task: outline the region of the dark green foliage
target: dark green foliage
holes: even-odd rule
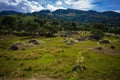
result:
[[[93,10],[88,11],[84,11],[72,9],[62,10],[64,9],[61,9],[57,10],[53,12],[46,12],[48,13],[44,12],[40,11],[41,12],[31,13],[33,14],[37,14],[41,15],[45,17],[49,17],[62,20],[71,21],[79,22],[84,23],[88,23],[86,24],[91,23],[102,23],[106,25],[107,26],[112,27],[116,26],[120,26],[120,21],[119,23],[120,19],[120,14],[112,11],[101,12],[91,11]],[[48,14],[53,14],[51,15]]]
[[[16,29],[16,17],[12,16],[4,16],[1,21],[1,24],[3,29],[10,30],[11,31]]]
[[[43,35],[52,35],[58,31],[59,30],[57,26],[59,23],[58,21],[46,18],[43,18],[39,16],[33,16],[17,15],[11,16],[13,15],[9,16],[6,16],[0,17],[0,33],[7,33],[5,32],[9,33],[9,32],[14,34],[17,35],[32,35],[38,33],[36,34]]]
[[[40,24],[36,22],[31,22],[28,27],[28,31],[34,33],[39,31],[40,29]]]
[[[100,23],[95,23],[90,25],[92,26],[90,27],[91,31],[93,29],[103,30],[101,31],[107,32],[108,30],[108,26],[107,28],[104,24]]]
[[[58,29],[57,31],[57,27],[53,26],[48,24],[48,25],[45,26],[46,31],[47,29],[47,34],[45,34],[49,37],[54,36],[53,34],[57,33]]]
[[[96,40],[100,40],[104,35],[103,31],[97,29],[93,29],[92,31],[91,29],[91,35],[92,33],[91,38]]]
[[[86,31],[90,31],[88,30],[93,31],[95,28],[95,30],[99,30],[105,32],[111,32],[116,34],[120,34],[120,30],[119,25],[117,28],[116,26],[112,27],[106,26],[106,24],[102,23],[92,23],[88,24],[75,21],[73,23],[72,21],[58,20],[47,17],[42,17],[36,14],[32,15],[28,15],[20,14],[19,15],[15,15],[3,16],[0,17],[0,34],[7,34],[11,33],[19,36],[32,35],[38,34],[36,35],[39,36],[46,36],[50,37],[55,36],[53,35],[59,31],[79,31],[81,30]],[[66,11],[66,13],[65,14],[69,13],[71,10],[70,11]],[[74,11],[77,13],[79,13],[79,11]],[[63,13],[64,11],[60,13],[59,14]],[[93,11],[92,13],[94,13]]]
[[[89,27],[92,35],[91,36],[92,39],[99,40],[104,36],[104,33],[105,31],[108,32],[108,28],[103,25],[104,24],[98,23],[94,23],[93,25],[92,23],[90,27]]]
[[[120,27],[112,27],[110,30],[111,33],[120,34]]]
[[[49,18],[53,18],[61,20],[72,21],[84,23],[90,24],[88,23],[102,23],[106,25],[106,26],[113,27],[120,26],[120,21],[119,23],[120,19],[120,13],[112,12],[114,11],[99,12],[94,11],[90,10],[88,11],[84,11],[72,9],[68,9],[64,10],[63,9],[59,9],[53,12],[50,12],[50,10],[43,10],[38,12],[28,13],[23,15],[33,15],[37,16],[35,15],[40,16],[38,15]],[[12,11],[4,11],[0,13],[0,16],[7,15],[18,15],[16,14],[20,15],[20,13]],[[40,20],[36,19],[35,22],[36,20],[38,21]],[[40,21],[41,23],[41,20]]]

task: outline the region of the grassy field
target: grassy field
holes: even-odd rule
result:
[[[112,40],[111,41],[111,42],[107,44],[101,44],[96,41],[93,41],[89,40],[77,42],[71,45],[65,45],[67,44],[63,42],[63,38],[61,37],[56,37],[50,38],[40,37],[35,39],[42,42],[42,43],[38,45],[31,45],[33,44],[28,45],[26,49],[24,50],[9,50],[9,46],[14,43],[19,42],[23,42],[27,44],[29,44],[28,41],[30,40],[29,37],[20,37],[8,35],[1,35],[0,40],[0,77],[3,78],[9,79],[16,78],[34,78],[32,77],[38,78],[47,77],[54,78],[62,80],[119,80],[120,78],[120,39],[118,39],[111,37],[104,37],[104,39]],[[78,56],[80,56],[80,61],[82,56],[83,60],[81,64],[79,64],[85,67],[85,68],[78,71],[73,71],[74,66],[78,65],[77,64],[76,60],[78,60]],[[98,46],[102,46],[103,48],[103,50],[99,50],[93,49]],[[112,45],[116,46],[114,50],[110,49],[111,44]]]

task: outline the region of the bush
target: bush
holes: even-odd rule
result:
[[[104,37],[104,32],[100,30],[96,29],[92,30],[91,29],[91,34],[93,34],[89,37],[92,39],[98,40],[102,39],[103,35]]]

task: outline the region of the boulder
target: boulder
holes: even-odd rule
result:
[[[23,43],[14,43],[16,44],[12,44],[9,48],[11,50],[25,50],[25,44]]]
[[[100,36],[96,36],[92,35],[87,38],[90,40],[100,40],[102,38]]]
[[[14,44],[10,46],[10,50],[18,50],[18,46]]]
[[[82,37],[77,39],[79,41],[84,41],[88,39],[87,37]]]
[[[61,37],[67,37],[67,35],[65,34],[60,34]]]
[[[104,49],[101,47],[96,47],[95,49],[100,50]]]
[[[86,67],[82,65],[75,65],[72,69],[72,71],[76,71],[77,72],[81,70],[86,70]]]
[[[115,49],[115,47],[114,46],[110,46],[110,49]]]
[[[70,41],[67,41],[67,45],[72,45],[74,42],[72,40],[68,40]]]
[[[34,45],[38,45],[40,43],[36,40],[31,40],[28,42]]]
[[[107,44],[111,42],[108,40],[101,40],[99,43]]]

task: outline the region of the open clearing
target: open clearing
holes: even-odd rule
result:
[[[106,37],[105,35],[104,39],[110,40],[111,42],[107,44],[102,44],[97,42],[99,41],[94,41],[90,40],[82,41],[77,42],[71,45],[67,45],[63,40],[63,37],[59,37],[59,36],[51,38],[40,37],[35,39],[42,43],[38,45],[29,44],[30,37],[21,37],[6,35],[0,37],[0,75],[1,79],[6,80],[53,80],[119,80],[120,78],[120,39],[118,39],[111,37]],[[78,58],[79,52],[80,54],[80,56],[84,57],[84,60],[82,64],[86,68],[83,70],[78,71],[80,72],[74,71],[73,72],[73,67],[77,65],[76,61]],[[23,50],[9,50],[9,46],[17,42],[22,42],[27,44],[27,48]],[[95,49],[98,46],[102,46],[103,50]],[[110,46],[115,46],[115,49],[110,49]],[[43,77],[46,76],[50,78]],[[43,75],[45,76],[40,76]]]

